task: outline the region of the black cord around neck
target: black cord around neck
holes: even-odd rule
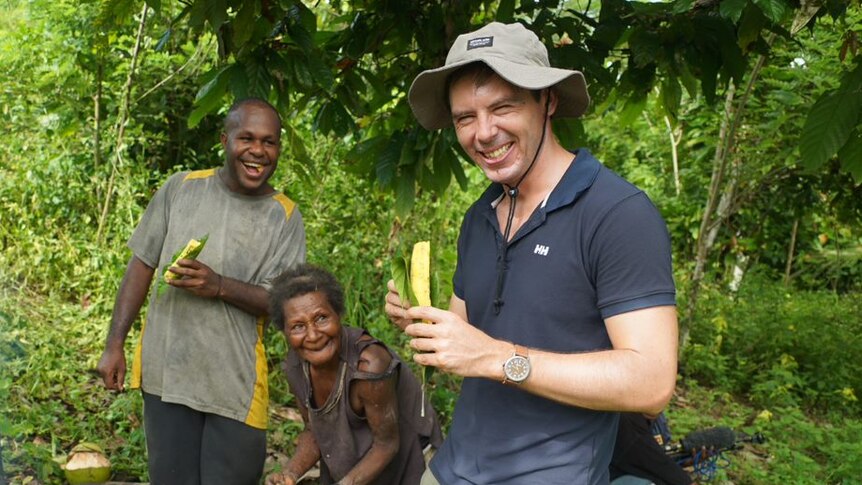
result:
[[[546,135],[550,97],[550,91],[548,91],[545,106],[545,114],[542,127],[542,133],[538,147],[530,164],[524,173],[513,187],[503,184],[505,194],[510,198],[510,202],[504,231],[502,251],[498,256],[495,298],[493,302],[495,315],[499,315],[501,308],[504,303],[502,299],[502,292],[505,274],[507,267],[507,261],[506,263],[511,228],[515,212],[516,204],[519,193],[519,186],[530,172],[535,164],[542,149]]]

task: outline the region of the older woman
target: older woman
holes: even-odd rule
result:
[[[436,447],[443,441],[435,412],[426,401],[424,418],[420,384],[397,355],[362,329],[342,326],[344,300],[341,286],[333,275],[318,267],[302,264],[281,275],[272,286],[270,300],[272,322],[282,329],[290,347],[285,366],[290,389],[295,396],[306,426],[298,438],[296,451],[282,472],[268,476],[267,485],[294,483],[320,459],[320,484],[418,484],[425,469],[423,448],[429,444]]]

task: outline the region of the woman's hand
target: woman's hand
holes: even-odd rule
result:
[[[296,485],[297,481],[297,477],[293,474],[289,472],[279,472],[277,473],[273,473],[267,476],[265,483],[267,485]]]

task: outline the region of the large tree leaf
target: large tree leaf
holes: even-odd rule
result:
[[[258,2],[243,2],[232,23],[233,41],[234,45],[239,49],[251,38],[254,31],[254,25],[260,12]]]
[[[390,262],[390,273],[398,293],[400,297],[405,304],[412,305],[412,301],[415,299],[412,295],[409,284],[409,258],[405,257],[403,253],[399,251],[397,255],[393,256]]]
[[[354,145],[345,156],[346,167],[350,172],[358,174],[366,174],[372,171],[382,150],[387,145],[388,137],[380,135],[362,141]]]
[[[862,91],[856,90],[841,89],[826,93],[817,100],[811,110],[806,120],[800,142],[801,162],[804,167],[810,170],[817,169],[833,156],[847,141],[859,118],[859,113],[862,106]]]
[[[723,0],[719,6],[719,12],[721,16],[730,20],[735,23],[740,19],[743,11],[748,4],[748,0]]]
[[[497,9],[496,16],[496,21],[504,23],[511,23],[513,19],[515,6],[515,0],[501,0]]]
[[[800,143],[800,148],[803,166],[809,169],[815,169],[819,167],[835,154],[847,141],[859,121],[862,110],[862,62],[853,70],[846,73],[842,78],[838,89],[824,93],[815,103],[806,120]]]
[[[752,5],[745,9],[737,30],[737,42],[740,48],[745,50],[761,36],[761,32],[767,21],[761,10]]]
[[[291,155],[304,165],[310,166],[314,165],[314,162],[309,155],[302,136],[300,132],[287,120],[283,124],[284,135],[282,141],[282,146],[287,147],[290,151]]]
[[[782,21],[785,15],[790,8],[787,2],[783,0],[753,0],[753,3],[759,7],[763,12],[773,23],[778,24]]]
[[[681,103],[682,91],[678,81],[674,78],[667,78],[662,82],[661,89],[661,104],[665,112],[671,119],[675,120],[677,119]]]
[[[398,167],[398,176],[396,180],[395,195],[395,210],[397,215],[402,216],[406,215],[412,208],[415,202],[415,165],[403,166]]]
[[[197,94],[194,101],[195,107],[190,115],[187,123],[189,128],[195,127],[203,117],[222,105],[224,93],[226,93],[231,72],[235,69],[235,65],[231,65],[218,70],[208,82],[204,84]]]
[[[862,184],[862,134],[861,127],[857,126],[843,147],[839,150],[838,155],[843,169],[851,174],[857,185]]]
[[[400,159],[403,143],[404,145],[404,136],[403,132],[394,132],[385,147],[382,151],[376,165],[376,173],[379,184],[383,187],[391,187],[395,178],[398,163]]]

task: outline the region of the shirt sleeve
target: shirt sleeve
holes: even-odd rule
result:
[[[282,242],[276,250],[275,254],[265,272],[261,285],[269,291],[273,281],[282,273],[294,265],[302,263],[306,261],[306,238],[303,218],[298,208],[294,208],[286,222],[283,234],[280,238]]]
[[[153,268],[158,267],[162,250],[169,225],[170,215],[170,204],[172,196],[178,188],[185,174],[181,173],[173,176],[158,190],[149,203],[139,223],[127,243],[135,256],[147,265]]]
[[[608,213],[596,231],[591,247],[590,258],[596,283],[597,305],[603,318],[654,306],[675,305],[675,288],[672,271],[670,238],[665,223],[657,209],[642,191],[619,202]]]

